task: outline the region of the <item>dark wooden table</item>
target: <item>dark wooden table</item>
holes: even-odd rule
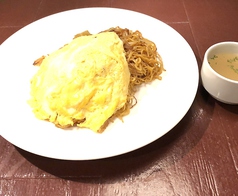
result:
[[[222,195],[227,196],[238,195],[238,106],[223,104],[215,100],[205,91],[200,82],[195,100],[188,112],[178,125],[160,139],[142,148],[127,154],[111,158],[89,161],[74,161],[56,160],[35,155],[15,147],[0,136],[0,195],[63,195],[67,196],[82,195],[175,195],[187,196],[202,195]],[[129,9],[147,14],[166,23],[175,29],[185,38],[192,48],[197,58],[199,69],[206,49],[214,43],[222,41],[238,41],[238,0],[232,0],[119,0],[33,0],[0,0],[0,43],[22,27],[40,18],[59,12],[71,9],[87,7],[109,7]]]

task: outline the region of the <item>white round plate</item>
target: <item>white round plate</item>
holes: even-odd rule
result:
[[[32,153],[43,156],[52,158],[68,160],[88,160],[104,158],[118,155],[129,152],[144,146],[158,139],[169,131],[182,119],[189,109],[195,97],[198,85],[198,68],[195,56],[189,45],[183,37],[171,27],[156,19],[146,15],[132,11],[120,9],[108,8],[84,8],[59,13],[43,18],[28,25],[9,37],[0,47],[0,63],[1,67],[0,80],[1,97],[0,100],[0,114],[1,122],[0,132],[1,136],[16,146]],[[29,98],[29,89],[30,81],[37,68],[32,65],[34,60],[59,48],[70,41],[74,35],[83,31],[88,30],[92,33],[96,33],[117,26],[134,30],[139,30],[147,38],[156,43],[158,51],[162,57],[166,71],[163,75],[163,79],[154,82],[141,88],[137,95],[138,104],[132,109],[130,114],[124,118],[124,122],[117,120],[109,125],[103,133],[99,134],[87,129],[80,129],[64,130],[57,128],[51,123],[36,119],[27,102]]]

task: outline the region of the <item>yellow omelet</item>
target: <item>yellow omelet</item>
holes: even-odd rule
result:
[[[31,81],[31,96],[29,103],[36,117],[43,120],[47,120],[61,127],[67,127],[76,125],[80,127],[85,127],[97,132],[114,113],[125,105],[127,99],[130,74],[124,51],[123,44],[115,32],[105,32],[87,36],[82,36],[74,39],[68,44],[45,57],[40,66],[38,71],[33,77]]]

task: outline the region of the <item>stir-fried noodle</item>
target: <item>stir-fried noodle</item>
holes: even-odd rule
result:
[[[143,37],[141,33],[138,30],[134,32],[128,29],[123,29],[119,27],[115,28],[111,28],[105,31],[115,32],[120,38],[123,41],[126,59],[127,60],[131,76],[130,75],[129,94],[127,100],[127,102],[124,107],[115,114],[115,116],[121,118],[129,113],[131,108],[137,103],[136,99],[134,95],[138,89],[138,86],[144,83],[149,83],[156,79],[162,80],[161,74],[164,70],[162,58],[157,51],[156,44],[151,41]]]

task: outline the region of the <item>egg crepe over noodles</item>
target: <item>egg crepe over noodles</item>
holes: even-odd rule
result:
[[[122,41],[115,32],[105,32],[93,35],[83,36],[73,39],[70,43],[52,53],[44,58],[37,72],[33,77],[31,81],[31,99],[28,101],[36,117],[43,120],[47,120],[60,127],[68,127],[76,125],[80,127],[88,128],[96,132],[100,131],[100,129],[104,124],[115,112],[123,107],[127,101],[128,89],[130,74],[128,67]]]

